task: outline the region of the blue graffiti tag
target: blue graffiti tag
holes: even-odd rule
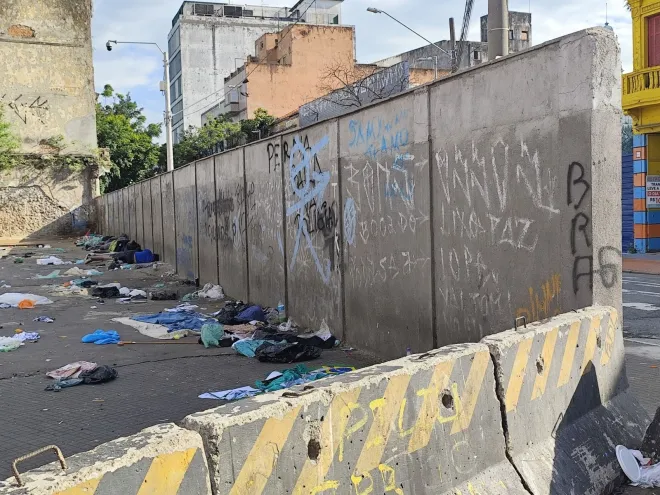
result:
[[[357,120],[350,120],[348,125],[350,134],[349,148],[357,147],[363,150],[365,155],[372,159],[376,159],[380,153],[386,154],[396,151],[409,144],[410,138],[408,130],[402,127],[408,114],[407,109],[396,115],[392,120],[384,120],[379,117],[364,122]]]
[[[300,246],[301,237],[304,235],[315,262],[317,269],[326,285],[330,280],[331,266],[328,259],[326,266],[323,266],[313,245],[310,234],[305,227],[304,209],[308,203],[315,199],[321,201],[331,178],[330,173],[313,170],[313,157],[329,144],[329,136],[325,136],[309,150],[305,147],[304,142],[300,137],[294,138],[293,148],[290,152],[291,159],[290,176],[290,183],[297,198],[296,202],[287,208],[287,216],[296,215],[298,225],[290,270],[294,268]],[[296,159],[301,161],[295,164]]]

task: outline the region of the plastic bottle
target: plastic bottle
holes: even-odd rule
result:
[[[286,321],[286,315],[285,308],[284,304],[280,301],[277,307],[277,309],[279,316],[280,322],[282,322]]]

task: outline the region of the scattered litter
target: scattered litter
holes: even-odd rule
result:
[[[179,330],[170,332],[167,326],[162,325],[142,322],[133,320],[132,318],[125,317],[123,318],[113,318],[112,321],[126,325],[136,329],[143,335],[152,338],[163,340],[175,339],[188,336],[189,334],[189,330]]]
[[[177,293],[173,291],[154,291],[150,293],[150,296],[152,300],[174,300],[178,299]]]
[[[35,279],[49,279],[58,278],[60,275],[61,270],[54,270],[54,271],[47,275],[36,275]]]
[[[103,365],[80,373],[79,378],[74,378],[59,380],[49,385],[44,389],[47,391],[58,391],[62,389],[83,384],[102,384],[114,380],[118,375],[117,370],[107,365]]]
[[[9,337],[0,337],[0,352],[10,352],[15,350],[19,348],[22,344],[22,342],[16,339]]]
[[[117,285],[109,284],[111,285],[98,286],[94,287],[91,291],[91,297],[112,298],[116,298],[120,296],[120,289]]]
[[[49,304],[53,304],[53,301],[45,297],[32,294],[16,293],[7,293],[0,295],[0,304],[6,304],[10,307],[18,307],[21,302],[25,300],[33,301],[35,305]]]
[[[202,299],[224,299],[225,295],[223,289],[220,285],[214,285],[208,282],[203,288],[203,289],[197,292],[198,297]]]
[[[24,263],[24,259],[20,257],[16,257],[14,260],[14,264],[20,264]]]
[[[90,371],[96,368],[98,364],[84,361],[80,361],[78,362],[70,363],[53,371],[46,373],[46,376],[55,379],[78,378],[82,372]]]
[[[74,267],[64,272],[64,276],[78,276],[76,277],[89,276],[102,275],[102,272],[94,269],[90,270],[83,270],[78,267]]]
[[[205,348],[214,347],[220,346],[220,342],[224,335],[224,330],[222,325],[218,323],[214,322],[204,324],[201,328],[201,339],[203,344]]]
[[[48,323],[52,323],[55,321],[54,319],[47,316],[39,316],[35,318],[34,317],[33,321],[38,322]]]
[[[90,306],[90,309],[97,309],[97,306]]]
[[[24,332],[24,330],[20,328],[16,328],[14,332],[16,333],[14,334],[19,334]]]
[[[19,309],[34,309],[36,305],[35,301],[29,299],[25,299],[21,301],[17,305]]]
[[[619,444],[616,448],[616,455],[622,469],[631,482],[631,486],[638,486],[644,488],[649,488],[660,487],[660,463],[651,465],[651,458],[645,458],[639,450],[633,450],[629,449]]]
[[[247,339],[243,339],[234,343],[232,347],[236,352],[244,356],[249,358],[253,358],[256,356],[256,352],[258,348],[265,344],[276,344],[276,342],[271,341]]]
[[[237,400],[245,398],[253,397],[262,393],[262,391],[258,389],[249,386],[233,389],[215,392],[206,393],[199,396],[200,399],[210,399],[225,400],[230,401]]]
[[[35,342],[39,340],[41,335],[37,332],[22,332],[13,336],[12,338],[20,342]]]
[[[182,312],[187,312],[192,311],[198,307],[197,305],[189,304],[185,303],[187,304],[181,304],[175,307],[176,308],[170,308],[164,310],[167,312],[173,313]]]
[[[170,332],[177,330],[194,330],[199,332],[208,318],[202,314],[191,311],[178,311],[176,312],[164,312],[146,315],[132,316],[133,320],[145,323],[151,323],[166,326]]]
[[[128,287],[121,287],[119,290],[120,295],[125,296],[129,296],[129,295],[131,291]]]
[[[282,363],[291,363],[312,360],[320,357],[322,352],[319,348],[299,343],[269,343],[263,345],[256,349],[255,355],[261,362]]]
[[[337,376],[355,370],[353,367],[325,367],[310,371],[303,365],[299,365],[294,368],[270,373],[265,381],[257,381],[255,384],[257,388],[249,386],[233,389],[215,392],[206,393],[199,396],[200,399],[211,399],[232,401],[255,396],[262,393],[275,391],[289,388],[296,385],[301,385],[331,376]]]
[[[93,343],[97,345],[117,344],[121,340],[119,335],[116,331],[112,330],[106,331],[101,329],[97,329],[94,333],[85,335],[81,340],[82,343]]]
[[[145,291],[137,289],[133,289],[135,290],[130,291],[128,295],[133,299],[145,299],[147,298],[147,294]]]
[[[0,286],[0,288],[11,288],[11,285],[5,284],[4,284]]]
[[[59,258],[54,256],[49,256],[51,257],[45,258],[37,259],[37,264],[40,265],[57,265],[70,264],[70,262],[65,262]]]
[[[163,283],[158,283],[154,285],[154,288],[164,288],[165,286],[165,284]]]

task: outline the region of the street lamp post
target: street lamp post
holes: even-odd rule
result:
[[[157,43],[149,42],[128,42],[113,40],[109,40],[106,44],[107,51],[112,51],[112,44],[127,44],[150,45],[156,46],[163,56],[164,71],[165,79],[165,86],[164,90],[165,96],[165,112],[167,159],[167,171],[174,171],[173,152],[172,123],[170,84],[169,59],[168,52],[161,49]]]
[[[418,61],[434,61],[434,70],[435,68],[434,80],[437,80],[438,76],[438,55],[434,56],[419,58]]]
[[[407,29],[415,34],[442,52],[451,57],[451,54],[436,44],[432,42],[414,30],[385,11],[373,7],[369,7],[366,11],[377,14],[384,14]]]

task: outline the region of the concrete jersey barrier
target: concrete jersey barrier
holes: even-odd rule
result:
[[[16,480],[12,478],[0,485],[0,494],[5,495],[118,495],[211,495],[207,465],[201,438],[197,433],[167,423],[148,428],[135,435],[106,443],[91,451],[78,454],[67,459],[67,469],[63,472],[58,462],[28,472],[22,475],[24,486],[18,488]]]
[[[423,355],[400,359],[320,382],[312,391],[298,387],[283,393],[271,394],[188,416],[183,422],[183,426],[197,431],[203,436],[209,463],[213,490],[215,495],[338,494],[476,494],[491,495],[526,494],[518,475],[506,458],[499,403],[495,394],[494,369],[487,347],[478,343],[445,347]]]
[[[636,448],[640,445],[649,419],[637,400],[629,393],[625,371],[623,338],[618,311],[608,307],[593,307],[565,314],[528,329],[504,332],[481,340],[490,349],[495,365],[499,398],[503,405],[508,453],[533,495],[560,494],[599,495],[607,493],[620,473],[614,446],[621,444]]]

